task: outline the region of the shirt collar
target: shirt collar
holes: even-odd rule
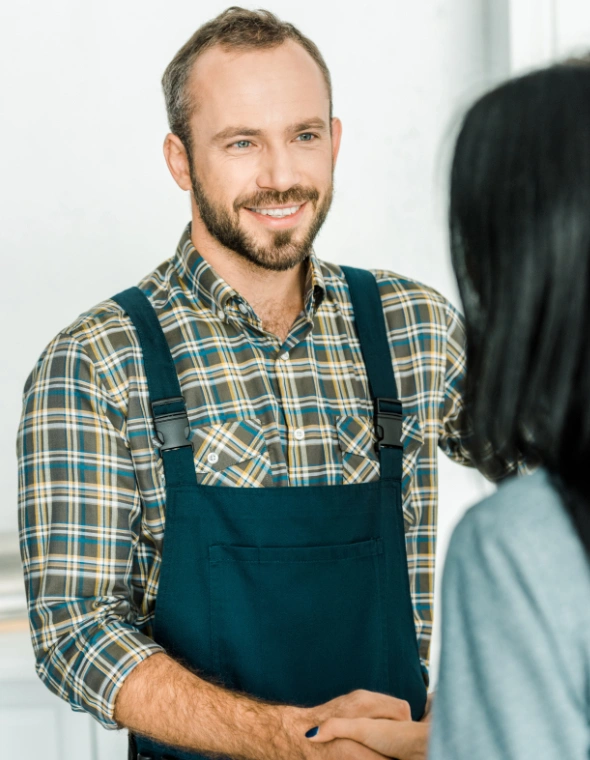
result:
[[[229,302],[240,303],[244,300],[232,287],[221,278],[195,248],[191,239],[191,224],[189,223],[183,232],[176,251],[175,260],[176,266],[181,276],[188,284],[197,300],[214,312],[225,311]],[[323,274],[318,260],[312,250],[309,260],[305,289],[305,312],[308,317],[312,318],[324,298],[326,290]]]
[[[324,299],[326,292],[326,288],[323,274],[318,260],[313,250],[310,254],[305,288],[305,311],[309,318],[314,315]]]

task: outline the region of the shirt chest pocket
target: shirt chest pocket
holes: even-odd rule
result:
[[[338,418],[336,423],[339,446],[342,458],[342,484],[364,483],[379,479],[379,460],[374,447],[375,441],[373,419],[365,416],[343,416]]]
[[[375,447],[375,439],[373,417],[360,416],[343,416],[338,418],[337,423],[338,440],[342,458],[342,483],[347,484],[368,482],[379,479],[380,473],[379,459]],[[411,493],[412,481],[416,470],[418,457],[423,443],[423,435],[417,415],[404,415],[402,427],[403,459],[402,464],[402,498],[406,528],[416,522],[415,505],[412,504]]]
[[[273,485],[270,459],[259,420],[254,418],[227,422],[214,423],[204,426],[192,427],[191,432],[197,481],[201,485],[244,487],[267,487]]]

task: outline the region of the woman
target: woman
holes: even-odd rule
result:
[[[466,315],[468,360],[467,390],[474,432],[473,447],[476,462],[523,459],[541,465],[533,474],[504,481],[496,493],[469,510],[453,533],[443,579],[442,646],[438,691],[434,702],[429,760],[558,759],[590,758],[590,82],[588,61],[569,61],[507,82],[481,98],[466,114],[455,148],[450,186],[450,223],[452,259]],[[392,720],[327,720],[310,741],[328,741],[337,736],[356,739],[388,757],[398,752]]]

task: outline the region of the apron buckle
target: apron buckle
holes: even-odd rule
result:
[[[160,443],[160,453],[185,447],[192,447],[192,443],[188,439],[190,428],[183,397],[175,397],[152,402],[152,408],[157,439]]]
[[[384,398],[374,398],[374,420],[376,440],[375,446],[376,452],[383,448],[403,448],[402,439],[402,425],[403,419],[402,406],[398,399]]]

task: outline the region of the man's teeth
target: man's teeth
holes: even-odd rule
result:
[[[301,206],[293,206],[293,207],[277,209],[251,208],[251,210],[263,215],[271,216],[276,218],[280,218],[288,216],[293,214],[297,212]]]

